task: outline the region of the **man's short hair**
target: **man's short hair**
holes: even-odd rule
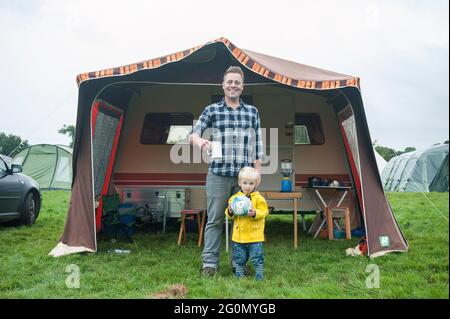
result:
[[[241,75],[243,82],[244,80],[244,74],[242,68],[238,66],[230,66],[225,72],[223,76],[223,79],[225,79],[225,76],[229,73],[236,73]]]

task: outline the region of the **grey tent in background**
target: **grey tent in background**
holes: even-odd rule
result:
[[[429,188],[431,192],[448,192],[449,190],[449,162],[448,155],[447,155],[440,168],[436,174]]]
[[[17,164],[22,165],[24,174],[29,176],[36,180],[39,184],[41,189],[59,189],[70,190],[72,181],[72,150],[70,147],[62,145],[37,144],[23,150],[13,158],[13,164]]]
[[[407,192],[428,192],[432,191],[441,192],[449,191],[449,177],[448,162],[449,144],[439,144],[431,147],[425,150],[410,152],[400,155],[391,159],[386,166],[381,175],[383,186],[386,191]]]

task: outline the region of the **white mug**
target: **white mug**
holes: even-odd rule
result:
[[[222,149],[221,142],[219,141],[212,141],[211,143],[211,147],[209,148],[207,152],[211,159],[214,160],[221,159],[222,157]]]

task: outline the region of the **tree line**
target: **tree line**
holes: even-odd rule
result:
[[[22,150],[27,148],[30,146],[27,139],[23,139],[19,136],[12,134],[7,134],[3,132],[0,132],[0,154],[7,155],[5,156],[13,157],[18,154]],[[58,133],[69,136],[71,140],[69,145],[72,149],[73,145],[75,136],[75,125],[65,125],[60,129],[59,128]]]
[[[397,150],[387,147],[379,145],[378,144],[376,140],[373,142],[373,146],[375,149],[387,162],[394,157],[398,156],[402,154],[414,151],[416,151],[416,147],[407,147],[403,150]],[[445,140],[444,144],[449,144],[449,140]],[[437,143],[433,145],[437,145],[441,143]]]

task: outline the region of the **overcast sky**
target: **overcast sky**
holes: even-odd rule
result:
[[[372,138],[382,145],[400,150],[410,145],[420,149],[448,139],[449,125],[449,6],[447,0],[419,1],[410,0],[382,1],[367,0],[275,1],[167,1],[57,0],[0,0],[0,19],[1,117],[0,132],[19,135],[31,144],[44,143],[69,144],[69,139],[56,132],[65,124],[75,124],[78,92],[75,77],[80,73],[132,63],[183,50],[224,36],[239,47],[361,78],[362,93]]]

